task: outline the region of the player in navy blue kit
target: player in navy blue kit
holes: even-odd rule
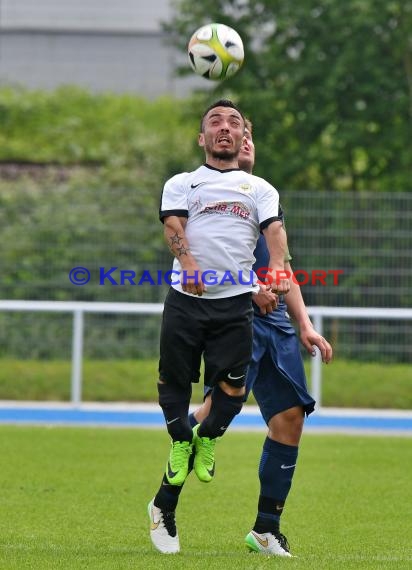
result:
[[[291,556],[286,538],[280,531],[280,519],[291,485],[297,461],[299,444],[303,429],[304,417],[314,410],[315,402],[307,390],[306,380],[296,332],[290,321],[288,311],[299,326],[300,340],[312,356],[315,345],[320,350],[323,362],[328,363],[332,357],[332,349],[329,343],[315,331],[308,315],[299,286],[292,281],[289,293],[285,296],[279,296],[277,307],[273,312],[267,301],[268,294],[262,286],[262,293],[254,297],[253,344],[253,353],[246,380],[246,396],[252,390],[268,428],[268,433],[264,443],[259,468],[260,490],[255,524],[245,539],[247,546],[250,550],[270,555]],[[239,156],[239,166],[251,173],[254,163],[254,147],[251,132],[251,124],[247,121],[246,135]],[[269,267],[268,251],[261,236],[256,244],[254,269],[260,277],[267,273],[263,268]],[[189,417],[193,426],[208,414],[210,395],[206,395],[204,404]],[[285,259],[285,269],[291,272],[289,252]]]
[[[159,400],[171,440],[171,449],[160,488],[148,506],[151,523],[150,534],[154,546],[164,554],[179,552],[180,546],[175,521],[175,511],[181,489],[191,468],[190,461],[194,457],[193,469],[200,481],[210,482],[214,476],[215,464],[214,454],[216,440],[223,434],[243,405],[245,390],[245,379],[252,352],[252,296],[259,293],[260,288],[253,274],[254,251],[260,232],[264,235],[270,254],[268,264],[275,272],[285,270],[286,236],[279,213],[279,195],[275,188],[266,181],[239,168],[238,159],[245,132],[245,118],[232,102],[222,99],[207,109],[202,118],[198,142],[205,152],[206,163],[194,171],[177,174],[166,182],[161,198],[160,215],[167,243],[174,256],[173,270],[181,279],[173,282],[165,300],[160,339],[159,380],[158,384]],[[193,381],[199,382],[201,358],[205,364],[204,383],[212,389],[210,410],[206,418],[192,430],[188,416]],[[289,279],[278,279],[271,284],[266,302],[268,309],[277,301],[274,293],[288,293],[290,286]]]

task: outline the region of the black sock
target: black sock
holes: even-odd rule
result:
[[[227,394],[217,385],[213,389],[211,399],[211,406],[209,414],[202,422],[199,427],[198,434],[201,437],[215,438],[223,435],[229,425],[236,415],[241,411],[243,404],[244,396],[231,396]]]
[[[163,511],[175,511],[179,498],[179,496],[183,488],[183,485],[179,486],[169,484],[166,476],[164,474],[162,482],[158,491],[155,497],[154,502],[155,506],[159,508]]]
[[[162,482],[158,491],[155,497],[154,502],[155,506],[165,511],[174,511],[176,508],[178,503],[179,497],[184,485],[184,483],[180,486],[172,485],[169,483],[165,474],[163,477]],[[192,454],[189,459],[189,474],[193,468],[194,458],[194,454]]]
[[[271,532],[272,533],[278,533],[280,529],[280,517],[285,501],[279,501],[260,495],[259,497],[258,512],[255,523],[253,527],[254,531],[260,534]]]
[[[178,386],[162,383],[158,383],[159,402],[165,418],[167,430],[173,441],[192,441],[193,432],[188,419],[188,413],[191,394],[191,385],[187,388],[182,388]]]

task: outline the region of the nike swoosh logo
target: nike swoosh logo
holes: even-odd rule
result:
[[[171,469],[170,462],[168,462],[167,467],[167,476],[170,480],[171,479],[176,476],[176,474],[179,472],[175,472]]]
[[[154,521],[153,515],[153,511],[151,510],[150,514],[151,522],[150,529],[154,531],[155,530],[157,529],[160,523],[160,520],[157,522]]]
[[[229,379],[233,380],[237,380],[242,378],[246,375],[245,374],[236,377],[231,375],[231,373],[229,373],[228,376]]]
[[[215,463],[212,468],[213,469],[207,469],[208,472],[211,477],[215,476],[214,475],[215,469]]]
[[[268,546],[268,538],[262,539],[253,531],[252,532],[253,535],[259,543],[265,548],[269,547]]]
[[[290,465],[286,465],[282,464],[281,467],[281,469],[288,469],[292,468],[296,466],[296,464]]]
[[[180,417],[177,417],[171,420],[166,422],[167,424],[168,425],[169,425],[180,419]]]
[[[201,183],[193,184],[192,182],[191,187],[193,189],[194,189],[201,185],[206,184],[206,182],[199,182]]]

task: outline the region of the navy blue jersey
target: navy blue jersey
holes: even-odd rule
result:
[[[266,315],[262,315],[258,306],[253,302],[254,316],[266,320],[286,332],[294,333],[295,332],[290,322],[289,316],[286,314],[287,308],[286,304],[284,300],[284,296],[280,296],[278,306],[276,310]],[[258,277],[262,282],[266,272],[264,268],[268,268],[269,262],[269,252],[266,245],[266,241],[263,235],[261,234],[258,239],[254,253],[256,260],[253,266],[253,269]],[[286,255],[288,262],[291,258],[288,251]]]

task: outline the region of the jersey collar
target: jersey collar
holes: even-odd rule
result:
[[[205,165],[202,165],[211,170],[217,171],[222,173],[234,171],[238,171],[242,170],[238,167],[236,168],[223,169],[219,169],[210,165],[206,163],[203,164]]]

